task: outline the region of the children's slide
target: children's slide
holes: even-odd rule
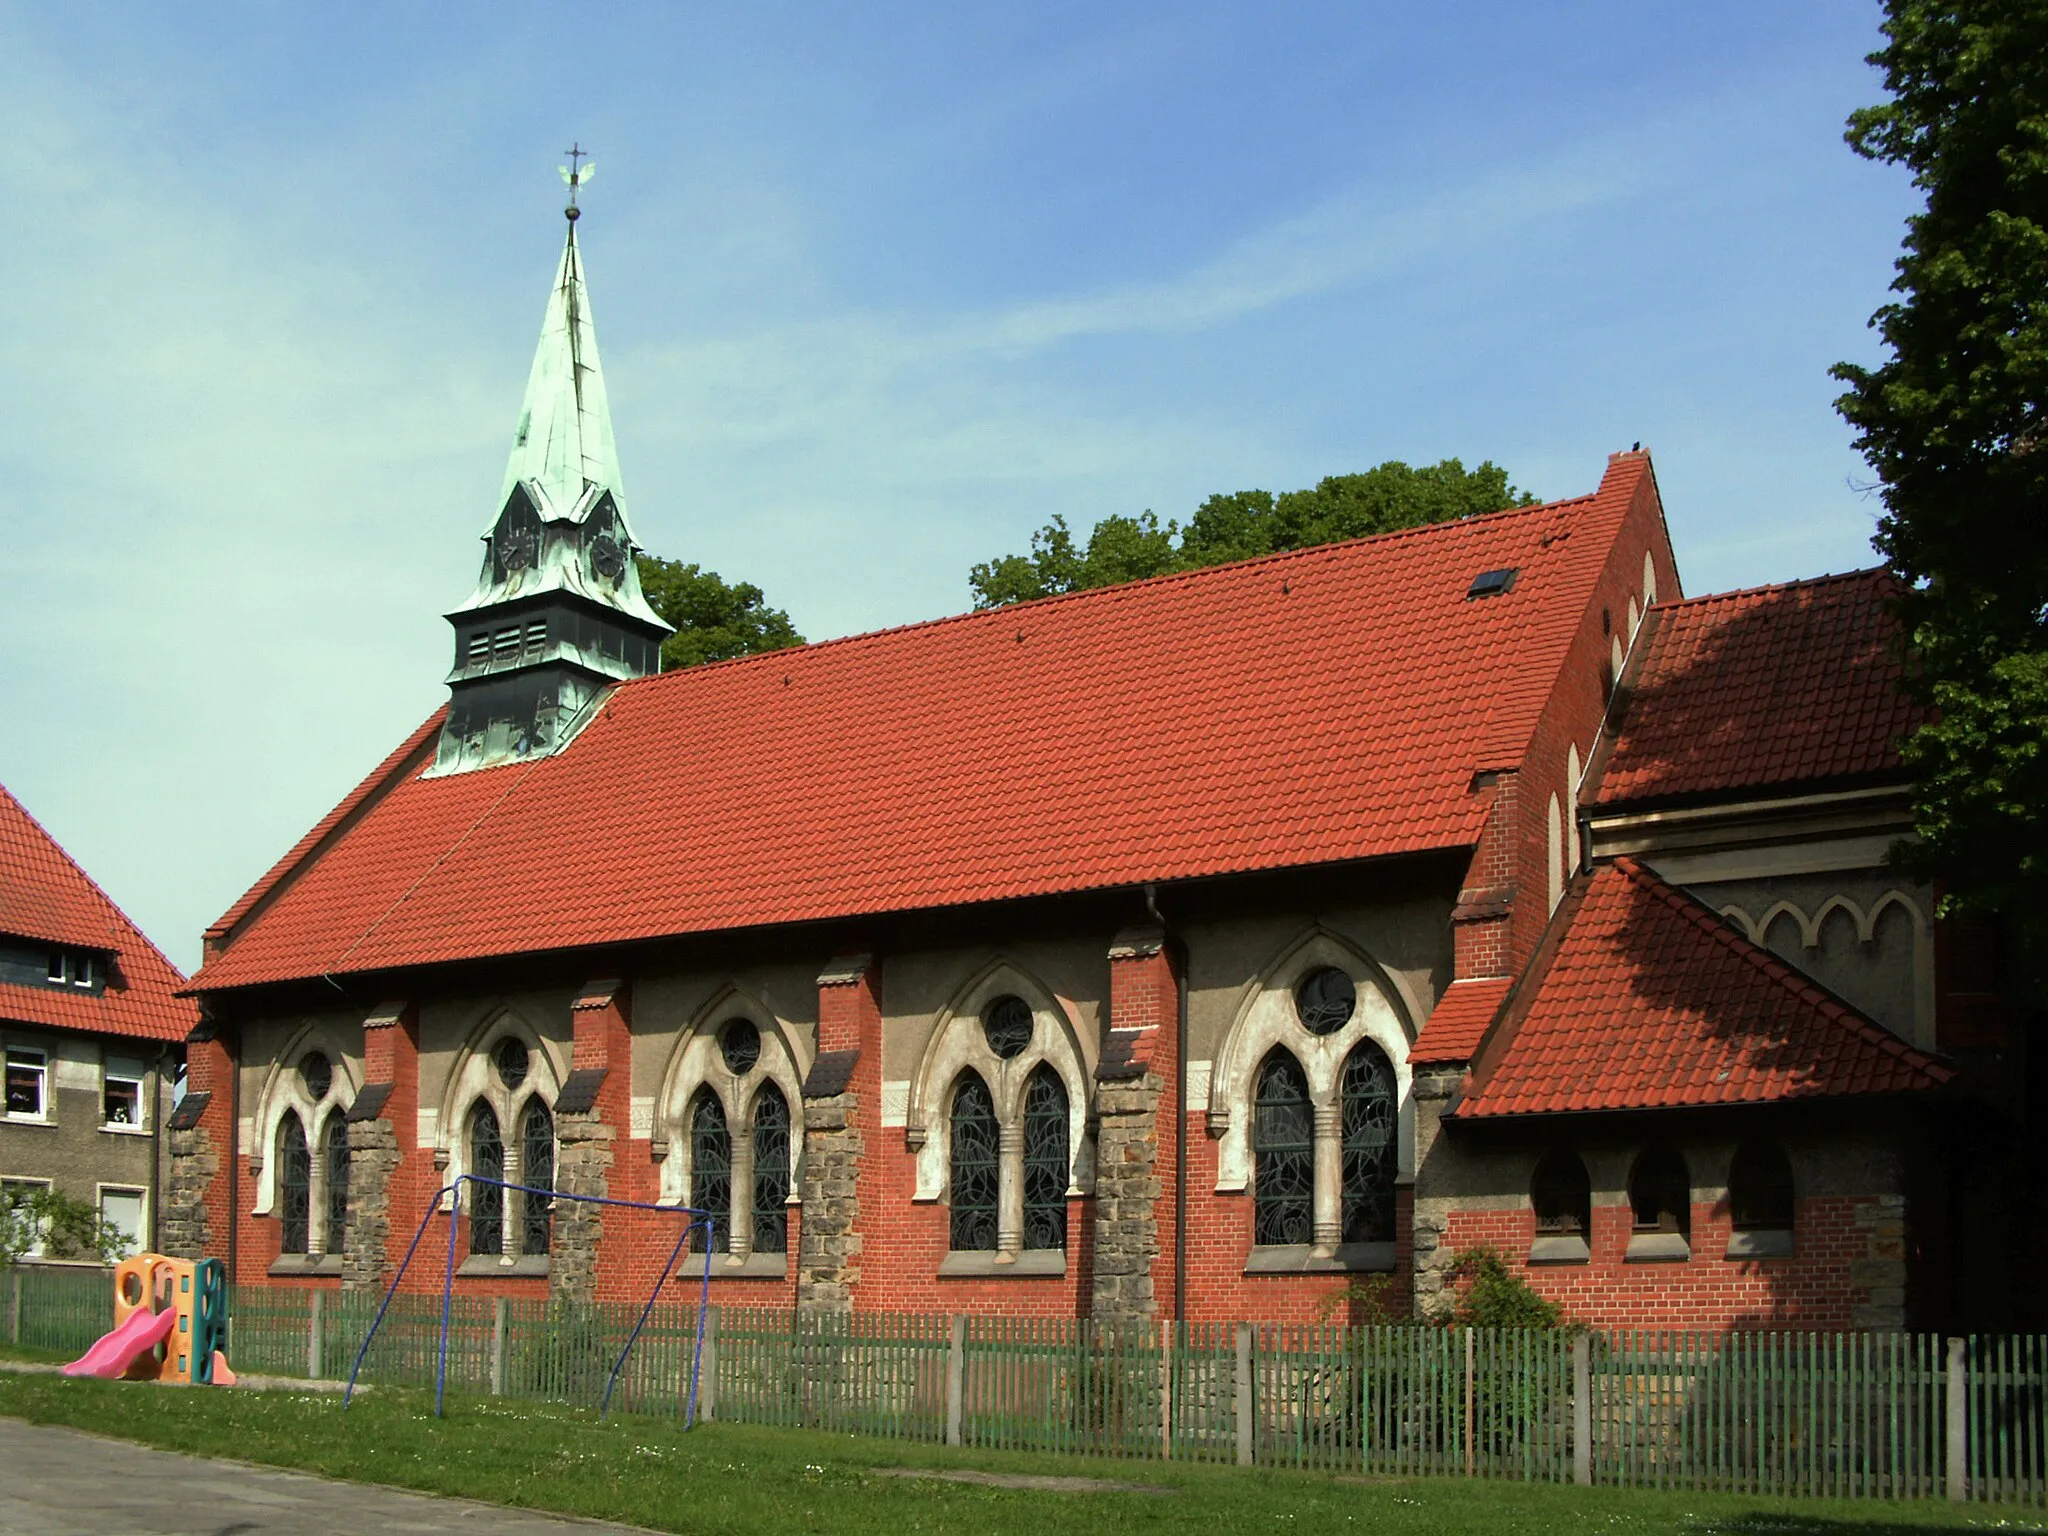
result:
[[[175,1308],[156,1313],[145,1306],[139,1307],[114,1329],[100,1338],[80,1359],[64,1366],[61,1372],[67,1376],[87,1376],[109,1379],[120,1378],[137,1358],[165,1340],[176,1327],[178,1314]]]

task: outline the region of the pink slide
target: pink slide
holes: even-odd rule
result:
[[[165,1340],[176,1326],[177,1311],[154,1312],[146,1307],[139,1307],[125,1321],[103,1336],[78,1360],[64,1366],[61,1372],[67,1376],[87,1376],[109,1379],[120,1378],[135,1359]]]

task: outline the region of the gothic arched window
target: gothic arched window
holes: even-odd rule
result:
[[[1067,1192],[1069,1181],[1069,1100],[1063,1084],[1050,1067],[1042,1065],[1033,1072],[1026,1085],[1023,1121],[1024,1224],[1022,1246],[1026,1249],[1064,1249],[1066,1245]]]
[[[470,1205],[470,1252],[477,1255],[502,1255],[504,1248],[505,1191],[499,1183],[472,1183],[466,1187]],[[497,1115],[488,1103],[479,1101],[471,1112],[469,1131],[469,1171],[480,1179],[503,1180],[505,1169],[505,1148]]]
[[[999,1129],[989,1088],[979,1075],[968,1070],[956,1082],[950,1119],[951,1228],[950,1247],[957,1251],[985,1251],[997,1248],[998,1224],[1000,1147]]]
[[[277,1186],[281,1233],[281,1252],[288,1254],[304,1254],[309,1251],[311,1180],[311,1165],[306,1132],[297,1112],[289,1110],[281,1118],[277,1135]]]
[[[791,1182],[791,1118],[786,1098],[773,1083],[763,1084],[754,1104],[752,1134],[753,1172],[752,1186],[753,1248],[756,1253],[787,1253],[787,1204]]]
[[[1737,1232],[1789,1232],[1794,1225],[1795,1195],[1791,1165],[1782,1147],[1771,1141],[1745,1141],[1736,1153],[1729,1173],[1728,1186],[1732,1228]]]
[[[1366,1040],[1355,1047],[1346,1061],[1341,1086],[1342,1134],[1342,1211],[1344,1243],[1393,1242],[1395,1235],[1395,1191],[1398,1168],[1396,1086],[1392,1067],[1378,1046]]]
[[[345,1247],[349,1170],[349,1149],[346,1116],[338,1109],[328,1114],[323,1133],[323,1159],[325,1166],[325,1250],[330,1254],[340,1254]]]
[[[522,1114],[520,1146],[521,1156],[520,1182],[530,1190],[546,1190],[554,1188],[554,1129],[549,1106],[537,1095],[530,1097]],[[541,1255],[549,1253],[551,1236],[551,1196],[528,1193],[522,1195],[521,1252],[526,1255]]]
[[[690,1177],[689,1205],[713,1218],[711,1252],[728,1253],[731,1245],[730,1214],[732,1188],[731,1141],[722,1102],[708,1086],[696,1094],[689,1113]],[[692,1240],[693,1251],[706,1251],[701,1233]]]
[[[1314,1175],[1314,1126],[1307,1081],[1298,1061],[1284,1049],[1274,1049],[1261,1066],[1257,1077],[1253,1110],[1252,1143],[1254,1162],[1254,1242],[1260,1245],[1308,1244],[1313,1235]]]

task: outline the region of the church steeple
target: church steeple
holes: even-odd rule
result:
[[[486,551],[474,593],[448,617],[457,634],[449,716],[443,729],[434,772],[446,773],[544,754],[565,745],[588,715],[591,704],[609,683],[659,670],[659,642],[672,629],[645,603],[634,558],[639,549],[627,517],[577,235],[577,191],[592,172],[577,149],[563,173],[570,186],[567,239],[547,307],[495,515],[484,535]]]

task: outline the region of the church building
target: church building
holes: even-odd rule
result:
[[[1197,1320],[1388,1316],[1441,1307],[1455,1254],[1484,1244],[1586,1322],[1716,1328],[1941,1326],[2011,1305],[1993,1282],[1959,1290],[1961,1190],[2013,1155],[2001,1004],[1934,913],[1934,892],[1886,863],[1911,821],[1896,741],[1913,726],[1881,573],[1685,600],[1649,455],[1613,453],[1576,498],[661,674],[663,623],[641,596],[573,214],[474,593],[452,613],[451,696],[207,931],[187,1092],[172,1127],[174,1228],[248,1284],[384,1286],[439,1191],[459,1174],[716,1212],[716,1236],[682,1266],[726,1305]],[[667,1261],[680,1219],[480,1189],[458,1222],[459,1289],[529,1299],[643,1296]]]

